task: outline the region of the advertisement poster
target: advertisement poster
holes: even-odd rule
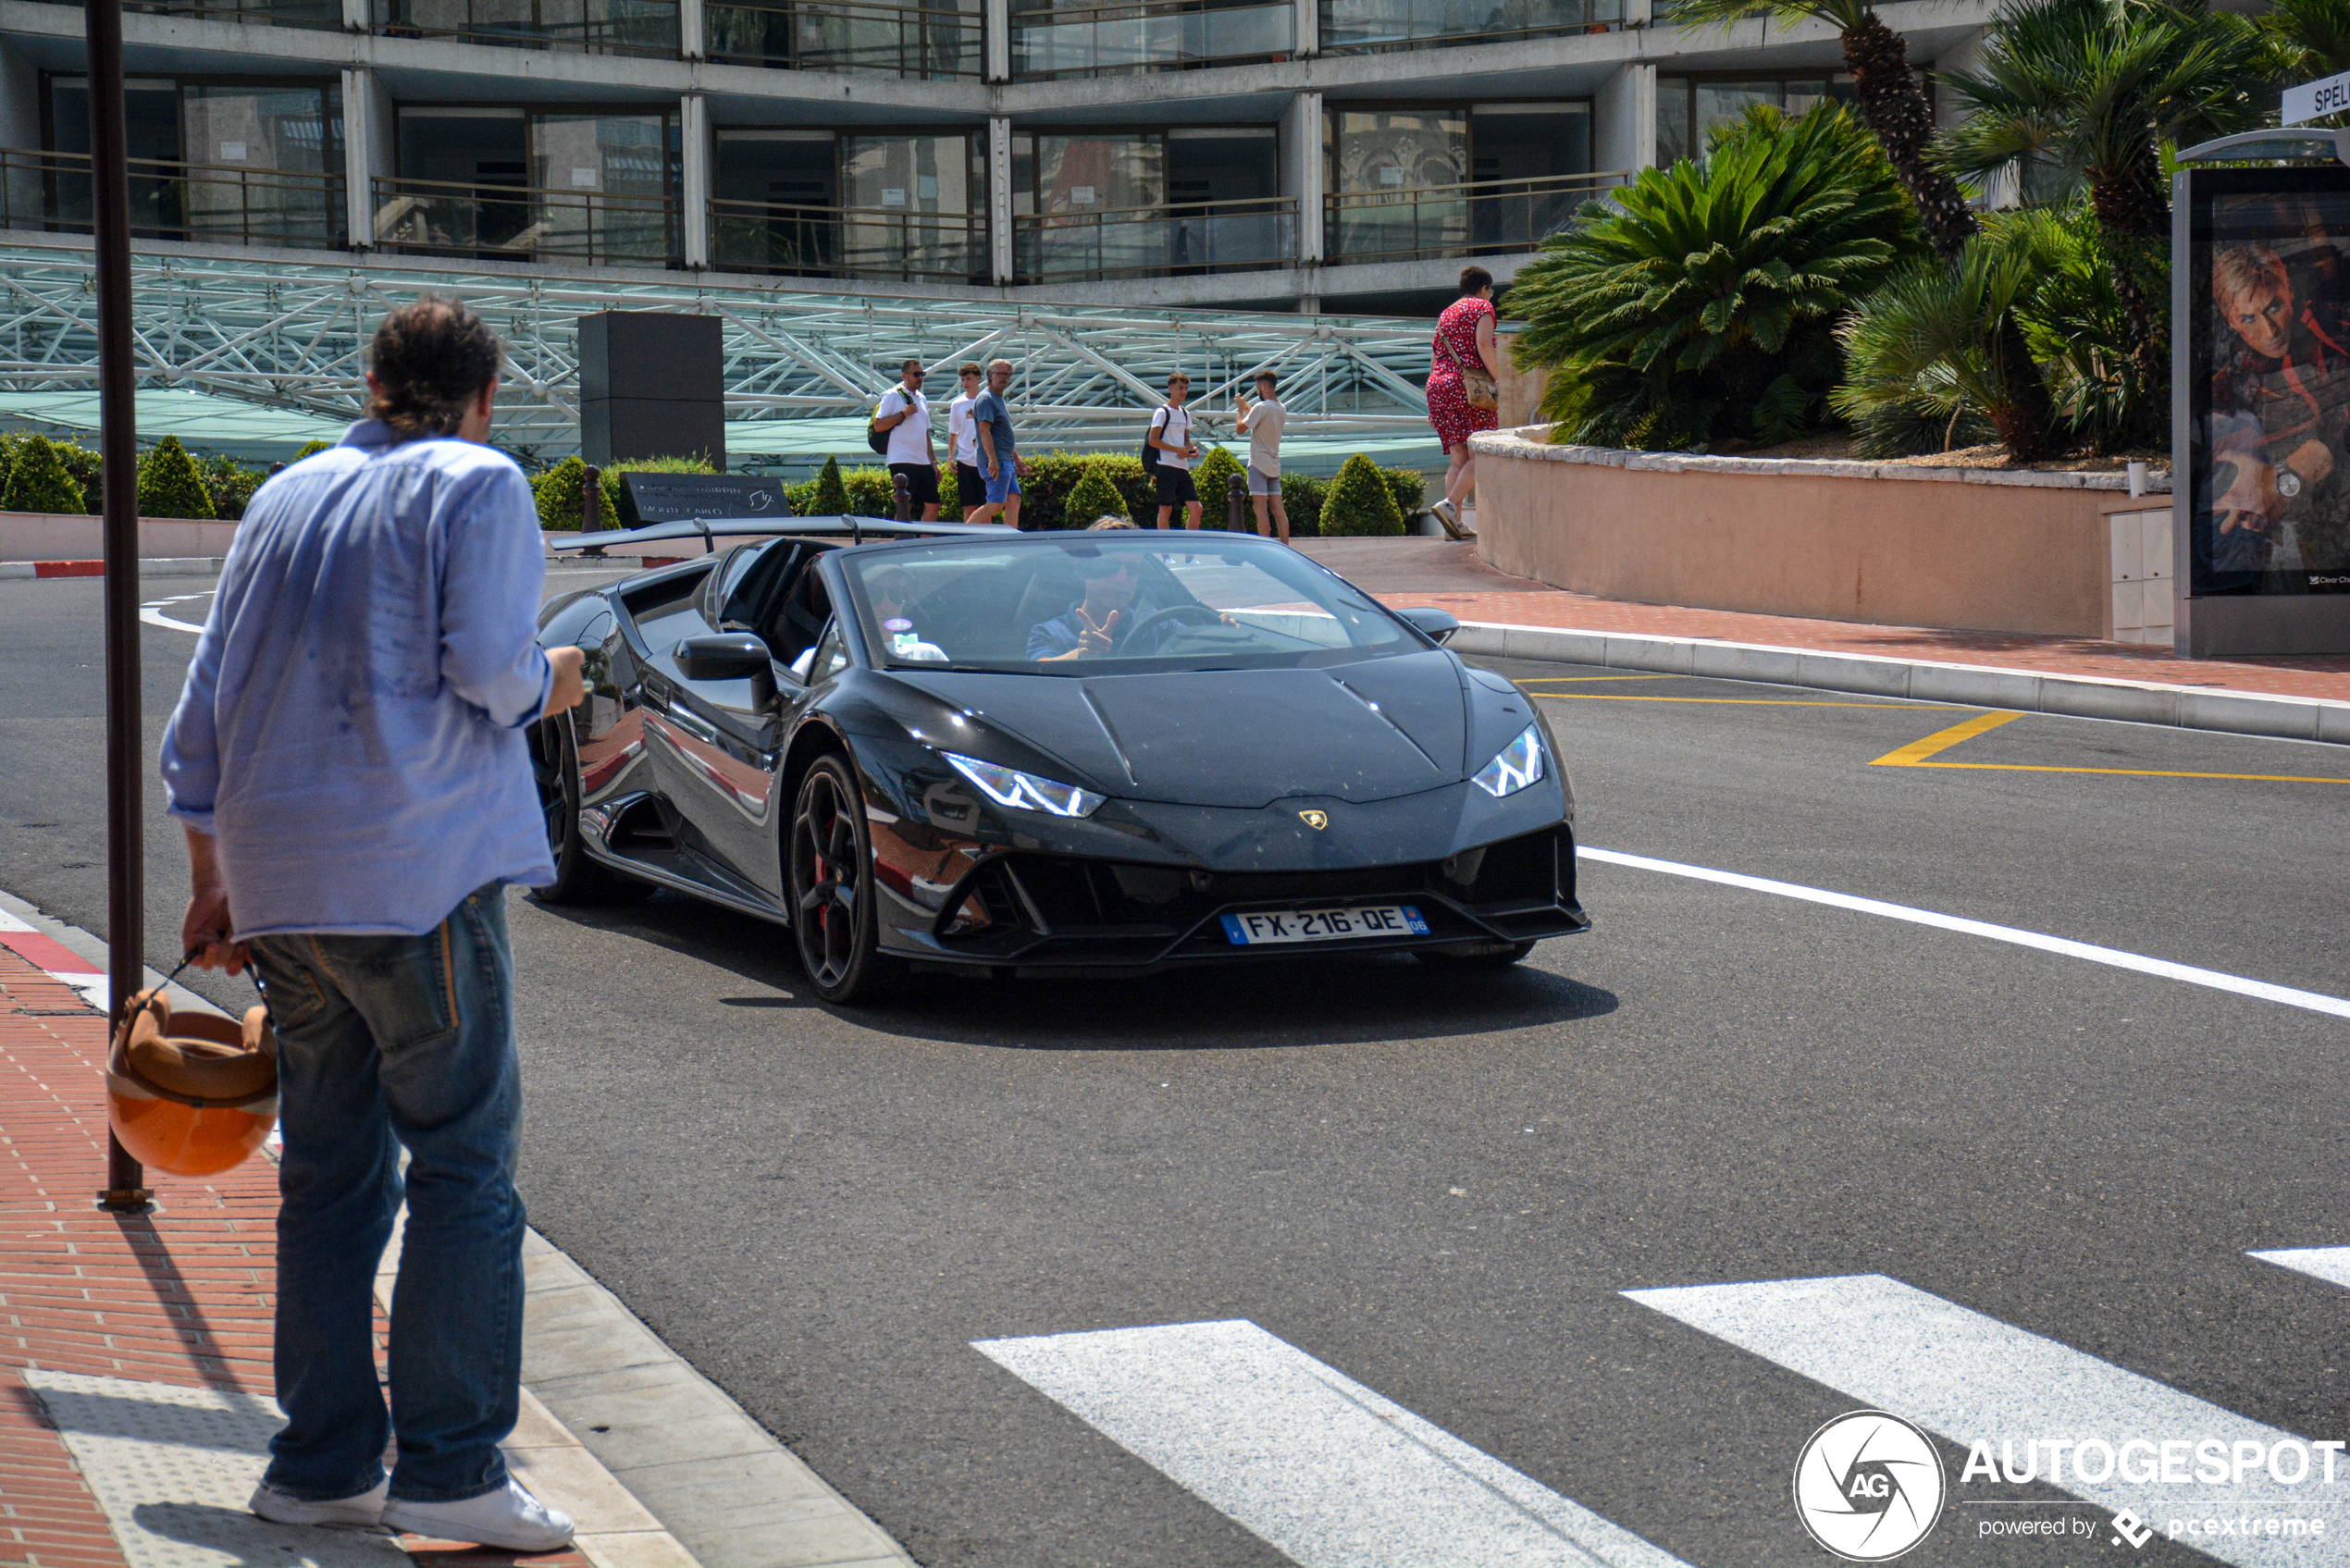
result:
[[[2195,402],[2191,441],[2195,505],[2190,520],[2192,591],[2197,595],[2350,593],[2350,169],[2198,172],[2188,300],[2196,313],[2186,323],[2198,365],[2188,393]]]

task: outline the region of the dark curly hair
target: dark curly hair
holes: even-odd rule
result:
[[[479,315],[451,296],[428,294],[389,314],[378,326],[369,349],[370,368],[377,383],[367,406],[368,415],[390,426],[402,439],[455,434],[470,406],[500,371],[501,342]]]

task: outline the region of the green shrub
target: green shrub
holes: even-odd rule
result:
[[[1371,537],[1402,536],[1405,529],[1404,520],[1377,465],[1367,456],[1359,453],[1350,457],[1331,482],[1320,511],[1318,533],[1325,537]]]
[[[1706,156],[1641,172],[1635,182],[1581,208],[1575,227],[1543,242],[1541,256],[1519,273],[1510,301],[1528,320],[1514,349],[1517,365],[1553,372],[1541,414],[1561,423],[1560,438],[1650,450],[1708,450],[1736,438],[1764,444],[1796,438],[1818,423],[1841,370],[1834,323],[1896,268],[1927,254],[1914,211],[1875,140],[1831,101],[1797,119],[1762,105],[1713,132]]]
[[[313,439],[300,448],[294,455],[292,461],[298,463],[320,451],[328,450],[340,443],[326,439]]]
[[[1221,446],[1208,447],[1194,471],[1194,487],[1203,503],[1204,527],[1225,528],[1229,521],[1229,480],[1235,475],[1244,476],[1243,464]],[[1243,528],[1254,529],[1253,514],[1248,513],[1244,502]]]
[[[1125,500],[1108,477],[1100,462],[1089,462],[1084,466],[1079,480],[1070,490],[1063,503],[1066,525],[1071,528],[1086,528],[1103,515],[1126,516],[1128,510]]]
[[[540,472],[531,481],[541,529],[550,531],[577,531],[583,527],[586,463],[575,454]],[[600,515],[600,524],[609,527],[612,519]]]
[[[59,513],[78,513],[85,512],[85,499],[80,487],[68,471],[55,445],[38,434],[24,437],[16,447],[5,490],[0,492],[0,510]]]
[[[1329,487],[1328,482],[1318,477],[1296,474],[1285,474],[1280,476],[1280,489],[1285,511],[1290,518],[1292,537],[1318,537],[1320,530],[1320,520]]]
[[[1416,470],[1383,467],[1379,468],[1380,475],[1395,500],[1399,511],[1407,523],[1423,512],[1427,489],[1427,475]]]
[[[954,463],[942,463],[939,484],[940,504],[940,516],[942,520],[954,521],[961,519],[967,504],[959,495],[959,478]]]
[[[216,454],[200,464],[200,471],[210,495],[216,516],[225,520],[240,519],[255,491],[268,476],[265,469],[246,466],[225,455]]]
[[[829,455],[814,484],[807,515],[838,515],[849,512],[850,505],[837,457]]]
[[[846,511],[865,517],[890,519],[895,517],[894,477],[886,467],[867,464],[847,471],[842,477],[847,502]]]
[[[56,456],[80,489],[85,499],[84,510],[88,515],[100,515],[103,511],[104,488],[104,463],[100,452],[71,441],[53,442]]]
[[[209,520],[216,516],[211,494],[197,465],[175,436],[167,436],[140,462],[137,497],[139,513],[144,517]]]

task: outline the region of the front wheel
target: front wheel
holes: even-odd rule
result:
[[[903,975],[903,963],[879,951],[872,853],[861,797],[847,759],[832,754],[816,759],[800,784],[790,827],[790,885],[796,942],[810,984],[822,1000],[838,1006],[872,1000],[895,987]]]

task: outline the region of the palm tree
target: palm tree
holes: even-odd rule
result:
[[[1814,20],[1837,28],[1847,65],[1854,79],[1859,117],[1878,142],[1917,209],[1930,245],[1945,262],[1954,261],[1980,228],[1956,179],[1931,155],[1935,124],[1923,85],[1909,62],[1906,41],[1884,23],[1869,0],[1681,0],[1673,16],[1683,27],[1728,26],[1758,11],[1782,25]],[[2047,456],[2054,417],[2050,398],[2019,326],[2009,314],[2000,322],[1994,349],[2002,383],[2009,390],[2000,433],[2012,457],[2024,463]]]
[[[2307,80],[2350,70],[2350,0],[2272,0],[2271,8],[2259,23],[2282,56],[2279,74]]]
[[[2195,0],[2028,0],[2002,13],[1990,29],[1981,72],[1951,72],[1944,80],[1971,113],[1940,144],[1943,160],[1960,173],[1986,173],[2020,162],[2078,171],[2098,221],[2110,237],[2109,265],[2132,326],[2140,377],[2151,387],[2167,381],[2167,346],[2162,314],[2136,277],[2133,262],[2148,246],[2169,240],[2169,209],[2159,154],[2163,142],[2186,142],[2248,128],[2261,117],[2250,89],[2268,61],[2259,31],[2250,20]]]

